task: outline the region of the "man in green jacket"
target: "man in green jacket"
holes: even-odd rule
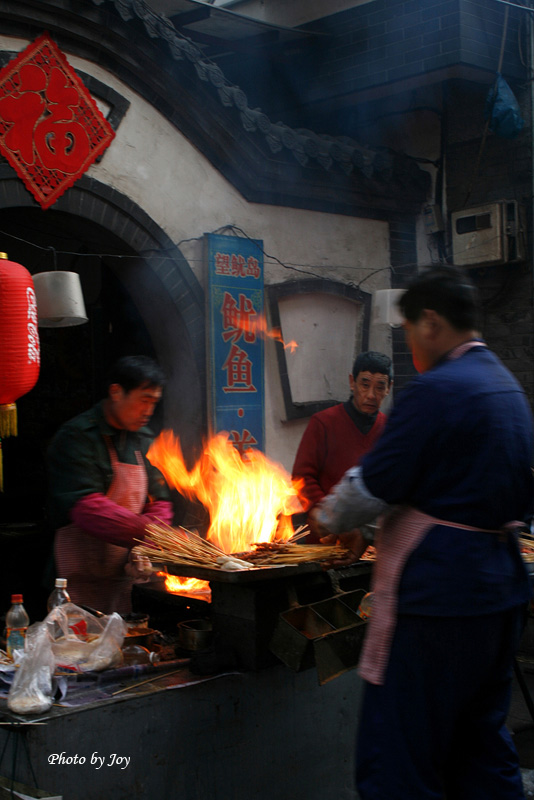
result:
[[[71,600],[108,613],[115,611],[122,613],[131,610],[131,586],[150,570],[150,565],[135,557],[135,544],[144,538],[147,524],[156,520],[172,523],[173,508],[169,498],[169,490],[160,472],[150,464],[146,455],[153,438],[151,431],[146,427],[162,394],[164,375],[159,366],[150,358],[143,356],[129,356],[121,359],[113,366],[107,381],[107,397],[92,408],[64,424],[53,439],[48,452],[50,515],[56,530],[54,552],[58,576],[67,578]]]

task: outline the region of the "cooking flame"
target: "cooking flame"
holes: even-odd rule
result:
[[[235,309],[232,315],[229,330],[226,335],[235,340],[239,338],[243,335],[246,342],[254,342],[257,336],[265,340],[270,338],[281,343],[285,349],[292,353],[298,348],[298,344],[293,340],[287,342],[283,339],[280,327],[269,328],[266,318],[264,314],[259,314],[247,308],[243,309]]]
[[[190,472],[186,467],[179,441],[171,431],[163,431],[152,444],[147,457],[164,475],[168,483],[189,499],[198,499],[209,512],[211,523],[206,537],[227,553],[245,552],[255,543],[289,539],[294,532],[290,515],[302,511],[298,497],[299,483],[293,483],[291,478],[281,466],[268,460],[259,450],[247,450],[242,457],[229,440],[227,432],[216,434],[207,443],[201,456]]]
[[[165,572],[159,572],[156,574],[165,578],[165,587],[168,592],[175,594],[185,594],[192,597],[210,602],[211,598],[211,589],[208,581],[192,578],[188,578],[179,576],[171,575]]]
[[[266,338],[270,338],[281,343],[285,349],[290,351],[292,353],[298,348],[298,344],[293,340],[287,342],[283,339],[280,327],[270,328],[268,327],[266,319],[264,315],[260,315],[250,323],[255,333],[261,337]]]

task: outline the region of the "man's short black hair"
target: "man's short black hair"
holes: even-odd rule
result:
[[[113,384],[117,384],[121,386],[126,393],[141,387],[163,387],[165,383],[165,376],[162,369],[154,360],[147,356],[141,355],[127,356],[121,358],[113,364],[108,374],[106,385],[107,390]]]
[[[372,373],[381,373],[387,375],[390,383],[393,378],[393,371],[392,360],[386,355],[380,352],[374,351],[366,351],[359,354],[356,359],[353,366],[352,375],[355,381],[359,372],[368,371]]]
[[[424,309],[432,309],[442,316],[458,331],[478,330],[480,323],[480,301],[477,289],[465,272],[453,266],[441,266],[429,268],[411,281],[406,290],[399,299],[398,304],[402,314],[410,322],[415,323],[420,317]]]

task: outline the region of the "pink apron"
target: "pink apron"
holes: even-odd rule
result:
[[[441,520],[410,507],[400,507],[385,515],[381,522],[376,544],[377,550],[377,558],[373,573],[373,609],[368,625],[358,669],[359,675],[372,684],[383,684],[391,646],[396,625],[398,588],[405,564],[411,554],[423,540],[429,530],[437,524],[473,531],[482,529]],[[458,358],[473,347],[486,345],[478,341],[469,341],[459,346],[448,354],[449,359]],[[489,531],[494,534],[503,531]]]
[[[383,684],[389,657],[390,649],[396,625],[398,588],[405,564],[411,554],[423,540],[430,529],[436,525],[441,525],[469,531],[483,531],[494,534],[502,534],[504,529],[496,530],[488,530],[441,520],[410,507],[402,507],[391,512],[382,521],[377,539],[377,558],[373,573],[373,606],[358,667],[358,671],[361,677],[373,684]]]
[[[86,605],[106,613],[126,613],[131,610],[131,589],[134,579],[127,576],[124,571],[129,556],[130,548],[114,545],[85,533],[73,523],[57,529],[54,546],[57,574],[67,579],[67,586],[72,602]],[[109,437],[105,437],[110,457],[113,477],[106,496],[119,505],[137,514],[141,513],[146,502],[148,482],[145,466],[140,452],[136,451],[137,464],[127,464],[119,461],[114,447]]]

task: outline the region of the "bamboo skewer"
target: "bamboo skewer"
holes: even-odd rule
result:
[[[287,541],[291,543],[295,542],[308,535],[310,531],[308,526],[303,525],[298,528],[294,533]]]
[[[131,691],[135,689],[139,686],[149,683],[162,678],[171,676],[180,672],[186,666],[190,659],[184,659],[184,665],[178,669],[174,670],[170,672],[163,672],[158,675],[154,675],[144,680],[131,685],[129,685],[113,692],[112,691],[112,696],[128,691]]]

